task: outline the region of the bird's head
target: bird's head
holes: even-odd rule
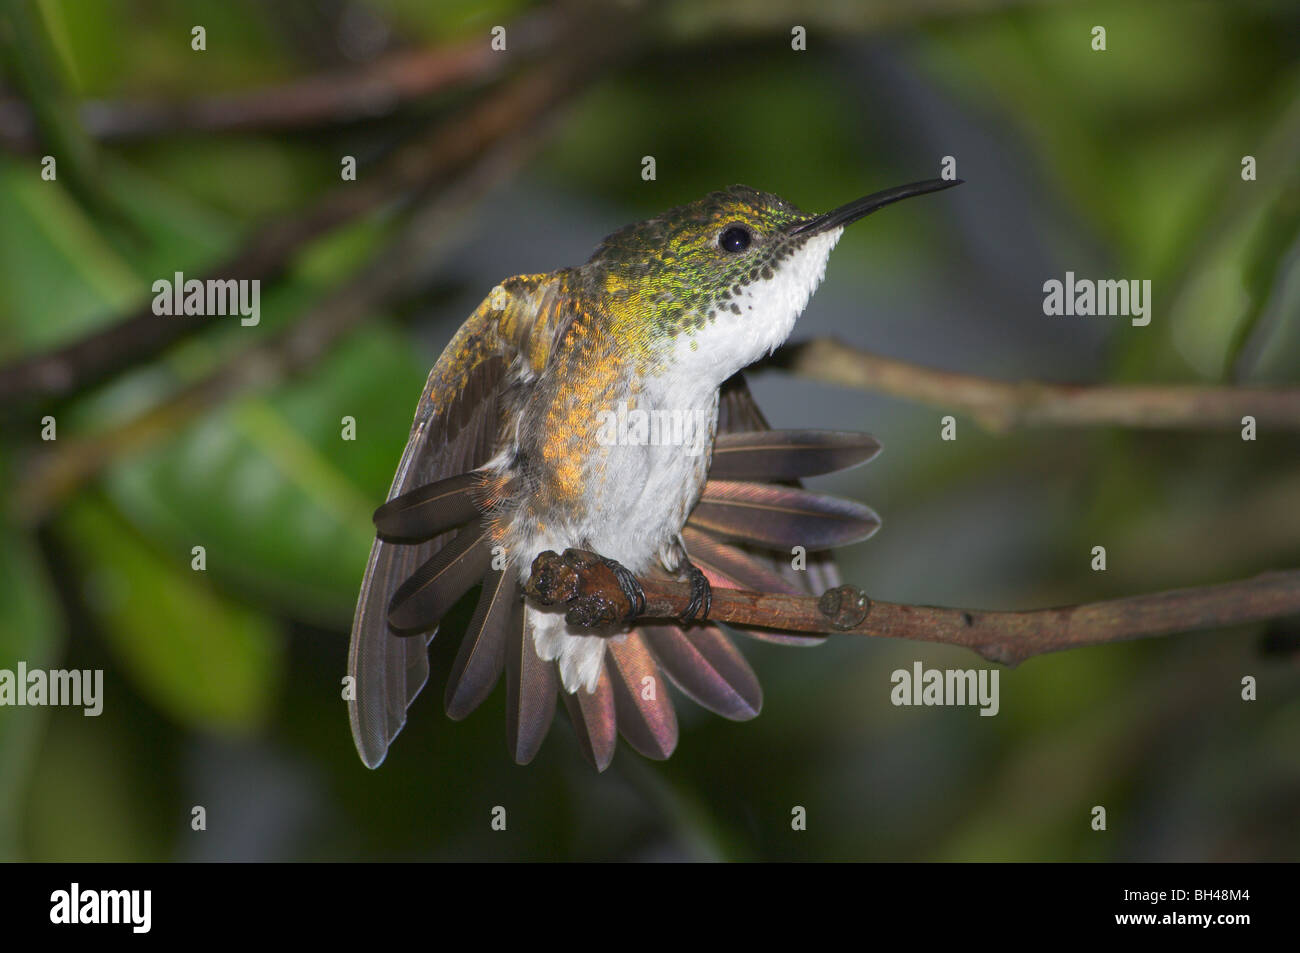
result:
[[[738,184],[609,235],[583,268],[620,344],[652,365],[669,363],[686,372],[706,375],[718,383],[782,344],[822,278],[829,255],[847,225],[897,200],[947,188],[961,181],[933,179],[875,193],[820,215],[809,215],[778,196]]]

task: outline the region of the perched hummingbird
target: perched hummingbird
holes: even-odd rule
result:
[[[444,614],[476,584],[482,589],[447,682],[445,705],[450,718],[463,719],[485,699],[504,670],[507,676],[508,744],[515,761],[527,764],[539,751],[561,696],[571,716],[585,756],[601,771],[613,758],[618,732],[643,756],[667,759],[677,744],[676,716],[659,671],[701,706],[736,721],[757,716],[763,696],[754,673],[726,633],[706,620],[711,585],[813,594],[838,583],[826,548],[867,538],[880,524],[869,507],[803,490],[797,480],[864,462],[880,448],[870,436],[819,431],[771,431],[738,372],[783,344],[823,276],[826,262],[845,226],[892,202],[958,184],[937,178],[876,193],[821,215],[809,216],[777,196],[738,185],[610,234],[584,266],[507,279],[497,286],[458,331],[431,370],[386,503],[375,512],[376,533],[350,634],[351,726],[362,761],[378,767],[429,674],[427,649]],[[537,554],[568,548],[594,551],[610,565],[635,608],[641,597],[637,576],[665,575],[691,582],[692,602],[684,619],[598,631],[571,628],[560,611],[526,602],[522,592]],[[790,644],[814,644],[822,639],[755,630],[747,635]],[[804,571],[791,566],[794,546],[816,553]]]

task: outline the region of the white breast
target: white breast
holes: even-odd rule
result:
[[[751,281],[702,327],[676,338],[666,373],[644,382],[636,406],[643,411],[676,417],[684,422],[681,442],[602,447],[596,457],[602,464],[588,471],[586,511],[570,526],[550,528],[545,539],[531,539],[521,571],[526,580],[533,556],[544,550],[584,546],[641,574],[660,559],[666,545],[675,540],[705,479],[716,425],[719,386],[735,373],[782,345],[824,275],[826,262],[843,229],[836,229],[809,239],[801,249],[782,261],[771,279]],[[540,657],[558,661],[564,689],[594,691],[600,674],[606,638],[570,632],[560,613],[529,607],[525,616]]]
[[[738,371],[769,354],[784,343],[823,277],[828,257],[844,231],[838,228],[813,237],[776,267],[772,278],[756,280],[742,286],[704,326],[676,340],[673,363],[680,378],[694,380],[702,376],[716,388]],[[739,314],[730,308],[733,303],[737,306]]]

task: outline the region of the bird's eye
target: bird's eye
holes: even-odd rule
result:
[[[722,231],[718,239],[719,247],[728,253],[740,253],[748,249],[752,241],[752,236],[748,229],[740,226],[731,226]]]

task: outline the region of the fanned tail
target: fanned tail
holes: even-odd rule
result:
[[[617,718],[614,696],[606,661],[603,666],[594,692],[587,692],[583,687],[574,692],[560,692],[576,732],[582,754],[599,772],[603,772],[611,762],[615,751],[617,739]]]
[[[552,662],[544,661],[537,655],[534,640],[526,622],[526,614],[521,612],[521,623],[511,631],[506,662],[507,684],[507,739],[511,755],[517,764],[528,764],[536,756],[551,726],[556,706],[556,696],[560,686],[557,666]]]
[[[659,675],[656,663],[639,631],[632,631],[622,640],[612,640],[607,647],[606,667],[613,685],[618,730],[633,748],[648,759],[665,760],[674,752],[678,738],[678,726],[674,708]]]
[[[679,626],[645,626],[640,630],[656,660],[676,686],[697,704],[727,719],[741,721],[752,719],[760,713],[763,700],[762,689],[754,672],[732,641],[716,625],[699,625],[686,630]]]
[[[727,633],[716,624],[646,624],[606,641],[595,691],[564,692],[557,662],[538,656],[537,637],[522,595],[517,565],[491,568],[490,537],[479,505],[486,484],[481,470],[445,478],[392,498],[374,514],[378,535],[405,555],[405,576],[387,606],[387,623],[396,632],[419,635],[435,629],[444,615],[474,586],[482,584],[478,600],[447,680],[445,703],[449,717],[463,720],[487,698],[504,672],[507,686],[507,739],[513,760],[525,765],[537,755],[553,721],[558,693],[568,710],[584,757],[601,772],[612,762],[619,734],[642,756],[662,760],[672,755],[678,740],[677,715],[661,673],[690,700],[723,717],[741,722],[759,715],[764,694],[755,673]],[[879,526],[879,517],[867,506],[803,489],[798,480],[858,465],[876,455],[880,445],[868,435],[825,431],[771,431],[755,406],[724,402],[720,420],[741,428],[718,434],[708,480],[681,536],[689,556],[714,586],[792,593],[818,593],[837,577],[826,549],[867,539]],[[747,636],[793,645],[819,644],[825,637],[742,629]],[[807,550],[808,570],[794,570],[789,551],[797,545]],[[427,553],[430,539],[449,540],[416,567],[411,553]],[[422,658],[428,636],[409,640]]]
[[[719,435],[707,483],[682,535],[689,556],[715,586],[799,593],[816,584],[803,572],[792,578],[779,567],[790,569],[789,560],[778,554],[798,545],[811,552],[866,539],[880,526],[875,512],[859,503],[810,492],[788,482],[861,464],[879,452],[879,444],[869,435],[836,432],[757,430]],[[668,758],[676,746],[678,731],[673,704],[656,677],[660,670],[689,698],[714,713],[738,722],[756,717],[762,709],[763,691],[753,670],[728,635],[716,625],[643,625],[608,643],[596,692],[564,695],[584,756],[602,772],[613,756],[615,728],[639,754],[656,759]],[[805,645],[821,643],[824,637],[744,629],[746,635],[787,644]]]

